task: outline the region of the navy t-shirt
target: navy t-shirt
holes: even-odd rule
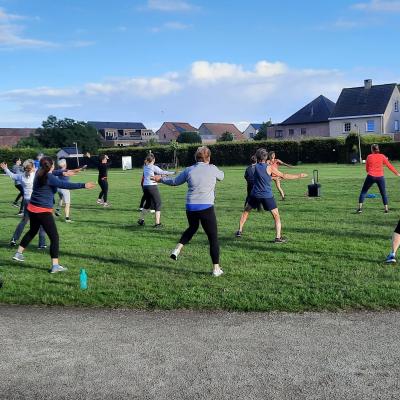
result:
[[[267,163],[257,163],[255,167],[254,176],[254,185],[251,192],[251,196],[258,198],[272,198],[273,196],[271,185],[272,178],[267,172]]]

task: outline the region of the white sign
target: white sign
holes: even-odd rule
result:
[[[125,170],[132,169],[132,157],[130,156],[125,156],[123,157],[122,158],[122,169]]]

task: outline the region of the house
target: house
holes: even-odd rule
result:
[[[400,111],[399,112],[400,92],[398,87],[395,83],[379,85],[372,85],[372,80],[366,79],[363,87],[344,88],[341,93],[332,114],[329,119],[330,132],[330,136],[335,137],[352,132],[363,134],[385,134],[394,136],[398,136],[399,131]]]
[[[276,124],[267,128],[267,137],[273,139],[287,139],[300,140],[311,137],[328,137],[330,132],[329,127],[329,119],[335,106],[334,102],[322,95],[321,95],[296,112],[280,124]]]
[[[22,138],[26,138],[30,136],[35,133],[36,129],[34,128],[0,128],[0,147],[11,147],[16,145]]]
[[[177,139],[180,133],[185,132],[198,132],[198,129],[194,127],[188,123],[184,122],[164,122],[156,133],[158,135],[160,143],[168,143],[172,141]]]
[[[158,141],[158,136],[151,130],[146,128],[143,123],[133,122],[110,122],[88,121],[88,124],[94,127],[97,131],[101,139],[104,146],[109,147],[113,147],[117,146],[121,147],[128,146],[135,146],[145,144],[150,140],[154,140]]]
[[[246,139],[253,139],[254,137],[258,132],[262,125],[261,123],[252,123],[245,129],[247,130],[243,131],[243,135],[244,135]]]
[[[226,131],[232,134],[235,140],[245,140],[245,137],[234,124],[228,123],[202,123],[198,131],[202,139],[202,143],[215,143]]]
[[[77,149],[74,145],[73,147],[65,147],[61,149],[57,152],[57,158],[60,159],[79,158],[83,157],[84,156],[79,148]],[[77,152],[78,149],[78,153]]]

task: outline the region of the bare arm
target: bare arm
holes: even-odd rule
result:
[[[280,171],[273,167],[269,165],[267,168],[267,172],[271,175],[285,179],[291,180],[304,178],[308,176],[308,175],[304,173],[296,174],[288,174],[280,172]]]

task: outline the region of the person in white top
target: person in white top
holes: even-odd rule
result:
[[[159,228],[163,226],[160,221],[161,215],[161,207],[162,203],[157,183],[152,178],[157,175],[161,175],[162,176],[176,174],[173,172],[163,170],[154,164],[155,162],[155,158],[154,154],[150,153],[144,160],[143,177],[144,177],[143,184],[143,191],[145,199],[145,203],[138,222],[141,227],[145,224],[144,218],[146,214],[151,210],[155,210],[155,223],[154,228]]]
[[[10,246],[16,246],[17,242],[19,239],[26,225],[29,221],[29,214],[27,208],[27,206],[30,200],[33,188],[33,183],[36,171],[33,160],[29,159],[23,163],[23,172],[15,174],[8,169],[7,164],[3,163],[0,164],[0,167],[4,170],[6,174],[14,180],[18,180],[23,188],[23,193],[24,211],[23,218],[18,225],[12,237],[10,242]],[[38,249],[46,249],[45,232],[42,226],[39,231],[39,242]]]

